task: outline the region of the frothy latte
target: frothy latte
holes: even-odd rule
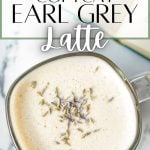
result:
[[[130,91],[120,77],[111,66],[102,59],[92,56],[74,56],[60,59],[45,64],[37,68],[21,79],[14,89],[11,95],[10,108],[10,113],[12,125],[18,142],[22,150],[100,150],[125,150],[129,149],[135,138],[137,129],[137,116],[135,108],[134,99]]]

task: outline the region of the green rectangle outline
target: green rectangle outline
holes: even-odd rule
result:
[[[24,40],[29,39],[33,40],[31,39],[39,40],[43,40],[48,38],[46,37],[41,38],[43,37],[36,38],[38,37],[2,37],[2,0],[0,0],[0,14],[1,12],[0,17],[0,40],[13,39]],[[119,37],[114,37],[104,38],[107,39],[116,39],[114,40],[121,39],[143,39],[147,40],[150,39],[150,4],[149,0],[148,1],[148,37],[146,38],[142,38],[138,37],[140,38],[134,37],[136,38],[132,37],[134,38],[126,37],[125,38]],[[57,39],[59,38],[55,38],[53,39]],[[80,38],[83,39],[85,38]]]

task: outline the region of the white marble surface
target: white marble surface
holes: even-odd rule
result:
[[[10,86],[13,81],[23,72],[30,67],[39,62],[46,59],[63,53],[67,53],[67,51],[62,49],[63,50],[58,50],[52,51],[45,53],[41,52],[40,49],[41,45],[45,42],[41,40],[18,40],[20,41],[12,40],[1,40],[0,43],[0,150],[9,150],[13,149],[12,143],[9,134],[6,121],[5,114],[5,97]],[[145,72],[150,72],[150,60],[146,59],[143,57],[139,55],[117,43],[113,41],[110,41],[106,48],[102,50],[97,50],[98,53],[101,53],[105,55],[114,61],[126,74],[129,78],[131,78],[136,75]],[[141,105],[142,111],[143,133],[141,141],[139,145],[138,150],[150,150],[150,101],[148,101],[142,104]]]

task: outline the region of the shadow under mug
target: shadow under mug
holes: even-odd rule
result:
[[[150,72],[142,74],[130,80],[126,77],[126,76],[111,60],[104,56],[100,54],[89,52],[78,52],[76,53],[71,53],[58,56],[51,58],[36,65],[31,68],[21,75],[11,86],[8,92],[6,99],[6,115],[8,126],[13,143],[16,149],[20,150],[21,148],[15,134],[12,124],[10,112],[10,105],[11,95],[14,88],[21,79],[29,73],[33,71],[35,69],[43,65],[59,59],[76,56],[93,56],[103,60],[109,64],[116,72],[121,78],[122,80],[126,85],[129,89],[134,98],[135,104],[136,105],[137,119],[138,124],[137,125],[137,130],[135,138],[129,149],[130,150],[135,150],[137,147],[139,143],[141,137],[142,125],[140,110],[139,105],[140,103],[150,99]]]

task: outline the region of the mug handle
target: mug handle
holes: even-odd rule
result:
[[[146,72],[148,73],[144,73],[137,76],[130,80],[130,82],[134,88],[136,92],[140,103],[144,102],[148,100],[150,100],[150,72]]]

